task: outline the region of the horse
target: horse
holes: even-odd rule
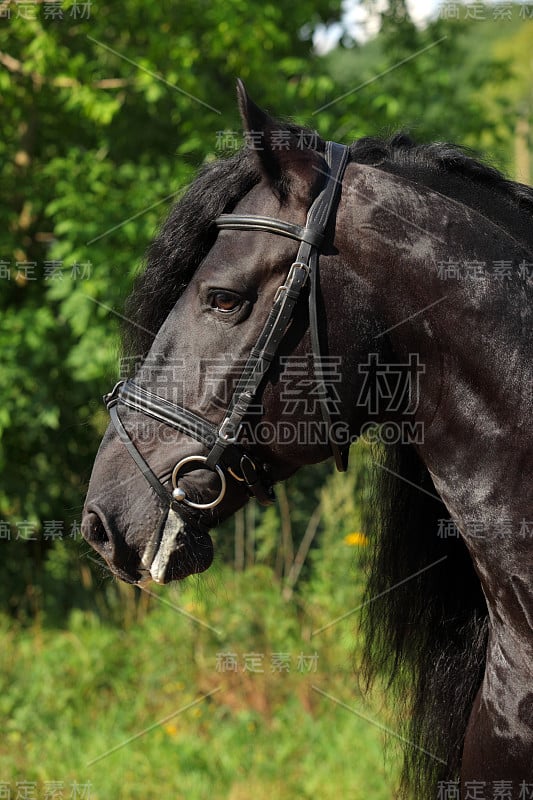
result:
[[[383,673],[403,703],[406,747],[400,793],[414,798],[533,797],[533,650],[531,426],[532,377],[533,189],[511,181],[458,146],[443,143],[417,144],[403,133],[384,140],[366,136],[348,147],[325,141],[314,131],[274,118],[255,104],[240,81],[236,90],[248,147],[206,165],[173,208],[147,253],[147,262],[126,305],[125,351],[141,359],[135,375],[119,382],[104,399],[112,417],[96,457],[84,508],[82,533],[118,578],[136,585],[150,579],[162,584],[208,569],[214,555],[209,531],[255,496],[264,505],[274,501],[274,486],[304,466],[334,457],[338,470],[346,469],[349,445],[369,427],[399,432],[382,446],[373,519],[376,535],[366,595],[364,614],[366,680]],[[314,400],[304,410],[287,402],[287,385],[297,370],[307,376]]]

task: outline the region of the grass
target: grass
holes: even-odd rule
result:
[[[65,629],[19,628],[2,619],[0,716],[4,733],[0,745],[0,784],[9,785],[15,798],[17,782],[27,781],[35,786],[35,796],[42,799],[53,780],[63,785],[63,797],[87,797],[91,800],[168,798],[245,800],[266,798],[389,799],[394,791],[395,763],[385,766],[383,734],[379,728],[317,692],[315,686],[372,719],[388,725],[385,700],[377,694],[365,699],[359,694],[352,660],[358,648],[350,618],[313,637],[311,632],[347,609],[333,609],[310,594],[285,604],[268,568],[255,567],[238,575],[223,567],[212,577],[159,591],[164,603],[152,598],[140,605],[133,589],[122,590],[121,612],[111,621],[94,612],[73,611]],[[186,616],[167,603],[186,611]]]

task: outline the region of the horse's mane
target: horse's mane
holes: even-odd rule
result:
[[[415,176],[419,175],[421,170],[459,177],[484,186],[486,190],[505,199],[518,212],[525,211],[533,214],[533,188],[523,184],[509,180],[498,169],[476,158],[474,153],[464,146],[444,142],[426,143],[416,143],[408,134],[398,133],[387,139],[381,139],[373,137],[364,137],[351,144],[351,160],[393,171],[398,168],[408,174],[408,170],[415,171]]]
[[[423,492],[436,493],[429,473],[412,446],[400,444],[380,451],[381,466],[375,474],[375,501],[368,510],[368,528],[375,543],[369,561],[369,578],[362,626],[366,637],[363,672],[369,682],[379,673],[397,690],[404,723],[402,734],[409,743],[404,757],[403,794],[417,799],[436,796],[436,782],[457,778],[468,716],[483,674],[486,646],[487,612],[480,584],[462,539],[437,537],[439,521],[450,517],[446,507]],[[124,347],[130,356],[145,356],[152,340],[218,235],[212,221],[220,214],[229,211],[261,178],[254,153],[246,149],[230,157],[206,165],[173,208],[147,253],[146,266],[127,301],[126,314],[136,323],[124,330]],[[387,139],[363,138],[350,147],[351,160],[408,178],[462,201],[490,217],[533,251],[533,189],[506,179],[498,170],[477,160],[467,150],[447,143],[417,144],[403,133]],[[303,129],[287,125],[296,133]]]

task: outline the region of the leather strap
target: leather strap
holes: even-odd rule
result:
[[[208,455],[206,465],[212,469],[220,458],[226,447],[238,438],[239,428],[251,405],[262,381],[269,368],[292,316],[293,310],[301,291],[307,280],[308,274],[308,266],[295,262],[292,266],[285,282],[279,289],[277,297],[259,337],[258,341],[249,356],[234,392],[230,406],[219,428],[219,434],[216,444]]]
[[[134,445],[121,420],[118,413],[117,404],[118,400],[114,400],[107,406],[109,411],[110,417],[120,439],[149,484],[159,497],[165,506],[176,507],[176,504],[171,495],[155,475],[151,468]]]
[[[318,298],[319,282],[318,255],[316,250],[310,255],[311,261],[309,299],[309,311],[310,331],[315,369],[315,378],[320,384],[319,398],[322,417],[327,427],[330,445],[338,471],[347,471],[349,446],[340,447],[332,437],[332,421],[329,406],[328,390],[322,378],[323,369],[320,363],[322,355],[318,322]],[[338,202],[342,185],[341,179],[348,162],[349,152],[348,148],[333,142],[326,142],[326,156],[331,166],[331,174],[328,186],[330,193],[326,198],[318,197],[317,201],[316,214],[322,225],[326,228],[332,213]]]
[[[255,215],[222,214],[216,220],[217,228],[243,229],[265,231],[277,234],[281,233],[289,238],[300,241],[304,241],[316,247],[320,247],[323,240],[323,234],[314,228],[304,227],[270,217]]]
[[[199,441],[207,447],[211,447],[217,439],[218,427],[207,421],[185,408],[175,405],[155,394],[147,391],[130,380],[126,380],[115,387],[117,400],[134,410],[139,411]]]

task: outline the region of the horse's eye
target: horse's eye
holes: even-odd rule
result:
[[[211,307],[220,312],[227,313],[234,311],[241,305],[241,299],[238,295],[231,292],[222,291],[218,291],[213,293],[211,300]]]

